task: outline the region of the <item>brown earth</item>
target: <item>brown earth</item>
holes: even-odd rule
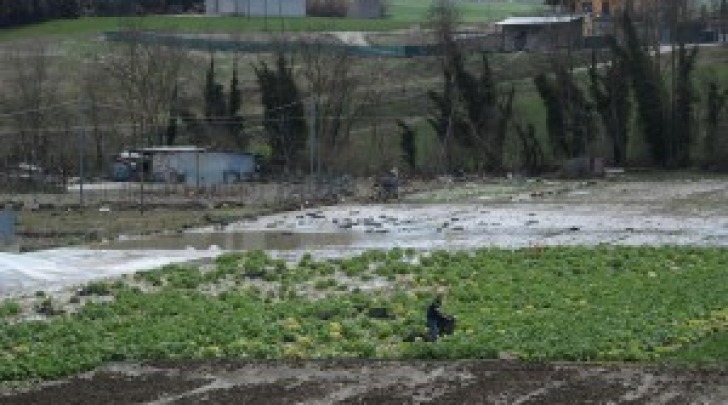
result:
[[[384,361],[350,360],[257,362],[229,360],[210,361],[162,362],[110,364],[96,371],[61,381],[41,384],[23,392],[0,394],[0,404],[123,404],[136,403],[159,404],[290,404],[294,403],[317,404],[552,404],[728,404],[728,369],[686,368],[624,364],[536,364],[513,361]]]

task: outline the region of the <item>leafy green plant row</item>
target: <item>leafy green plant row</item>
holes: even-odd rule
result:
[[[171,266],[138,275],[134,283],[150,283],[152,290],[121,282],[91,288],[94,292],[114,295],[109,303],[87,303],[77,313],[52,316],[46,321],[10,323],[12,313],[0,318],[0,381],[58,377],[87,370],[107,361],[157,359],[190,359],[223,357],[261,359],[358,357],[369,358],[492,358],[505,351],[525,360],[583,360],[638,361],[666,359],[678,351],[728,330],[728,250],[715,248],[562,247],[515,250],[484,249],[473,252],[436,252],[419,254],[408,250],[374,251],[352,258],[317,262],[308,255],[292,266],[258,251],[221,256],[211,269]],[[458,316],[457,332],[434,343],[404,341],[407,335],[424,329],[424,310],[437,288],[446,288],[445,310]],[[388,283],[378,288],[341,289],[338,281],[314,283],[317,294],[308,297],[299,287],[315,280],[361,279],[363,284],[374,276]],[[206,293],[204,287],[224,280],[237,280],[230,287],[215,294]],[[285,291],[271,296],[258,283],[267,283]]]

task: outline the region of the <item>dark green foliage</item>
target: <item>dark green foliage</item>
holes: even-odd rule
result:
[[[218,120],[224,119],[227,111],[226,103],[224,95],[223,86],[217,82],[216,77],[214,55],[210,54],[210,63],[206,75],[205,90],[205,117],[211,122]]]
[[[175,144],[177,136],[178,129],[177,122],[177,118],[171,115],[168,119],[167,127],[165,133],[165,144],[170,146]]]
[[[692,81],[692,77],[697,56],[697,46],[688,51],[680,37],[677,52],[673,57],[673,72],[671,94],[666,91],[658,62],[641,43],[634,24],[629,13],[625,12],[622,17],[625,38],[624,45],[619,45],[613,38],[611,42],[613,51],[628,73],[637,105],[637,113],[642,134],[648,146],[653,161],[660,166],[672,168],[687,167],[690,163],[690,147],[694,139],[694,104],[696,97]]]
[[[554,155],[569,158],[583,156],[587,151],[587,147],[595,132],[592,106],[582,90],[576,83],[572,73],[562,66],[555,64],[553,77],[545,74],[540,74],[534,78],[535,85],[545,105],[547,112],[547,127]]]
[[[177,108],[178,100],[178,88],[179,87],[175,86],[172,96],[172,100],[170,104],[171,105],[169,115],[167,126],[164,136],[164,144],[169,145],[173,145],[175,144],[178,132],[178,121],[180,114],[178,106]]]
[[[401,120],[397,122],[397,124],[401,131],[401,140],[400,145],[402,152],[403,158],[410,170],[414,171],[416,168],[416,159],[417,155],[416,144],[416,134],[413,128]]]
[[[277,52],[274,69],[263,61],[254,67],[260,88],[264,114],[264,126],[267,137],[272,150],[271,163],[288,171],[300,164],[300,154],[305,147],[308,134],[303,104],[299,90],[293,77],[293,73],[288,61],[282,52]]]
[[[242,100],[241,91],[239,87],[238,70],[238,63],[237,58],[234,60],[233,75],[231,81],[229,94],[228,111],[228,116],[234,116],[238,114],[240,110],[242,104]]]
[[[521,161],[526,172],[530,175],[538,174],[544,166],[545,161],[541,145],[536,136],[536,131],[534,125],[530,123],[524,128],[521,124],[516,124],[515,127],[520,143]]]
[[[247,139],[243,132],[244,121],[240,113],[242,105],[242,94],[239,83],[238,74],[238,63],[237,58],[234,61],[233,73],[230,84],[227,116],[227,120],[225,124],[231,137],[240,148],[245,148],[247,145]]]
[[[721,118],[728,104],[728,88],[721,90],[716,82],[709,83],[706,99],[706,131],[704,143],[704,159],[709,164],[715,164],[717,156],[715,152],[717,147]]]
[[[80,289],[77,293],[78,296],[101,296],[110,295],[112,291],[110,284],[102,281],[97,282],[92,282]]]
[[[452,129],[455,125],[455,118],[454,86],[452,73],[448,65],[443,65],[443,73],[442,92],[428,91],[428,97],[433,105],[429,114],[428,122],[434,130],[442,150],[443,155],[447,161],[443,162],[447,171],[450,167],[450,155],[449,146]]]
[[[499,91],[486,54],[482,55],[480,71],[477,75],[466,69],[463,54],[455,44],[451,44],[449,61],[443,65],[443,89],[441,93],[433,92],[428,93],[434,108],[428,121],[436,133],[447,160],[447,169],[460,168],[467,168],[479,170],[501,170],[503,163],[503,151],[508,127],[512,114],[512,109],[515,92],[513,86],[509,91],[503,92]],[[454,148],[459,148],[459,161],[454,162]]]
[[[204,0],[81,0],[86,11],[93,15],[104,16],[119,16],[154,13],[160,13],[186,11],[204,6]],[[77,0],[67,0],[70,2],[77,2]]]
[[[15,316],[19,314],[22,309],[19,303],[15,301],[11,300],[7,300],[0,303],[0,318]]]
[[[666,126],[667,119],[668,101],[658,66],[643,46],[638,35],[631,17],[629,13],[624,13],[622,19],[624,29],[625,43],[622,47],[612,40],[612,47],[615,53],[628,69],[637,105],[637,110],[641,131],[648,145],[651,156],[656,163],[664,167],[669,165],[668,133]]]
[[[242,102],[242,94],[239,83],[237,58],[235,60],[228,94],[226,95],[222,84],[217,81],[216,74],[214,56],[210,55],[210,66],[207,71],[204,91],[205,115],[208,130],[212,132],[217,138],[215,143],[219,144],[232,145],[243,150],[247,145],[247,139],[244,134],[244,121],[240,113]]]
[[[690,162],[690,148],[693,137],[694,127],[694,102],[697,98],[692,81],[692,74],[694,70],[698,52],[698,47],[692,47],[689,51],[686,47],[684,42],[681,42],[678,47],[677,62],[677,70],[675,80],[675,87],[673,91],[674,102],[673,123],[671,127],[673,132],[670,156],[671,165],[679,167],[687,167]]]
[[[630,89],[625,61],[615,57],[604,69],[604,73],[600,75],[594,62],[590,70],[590,89],[597,113],[599,114],[608,139],[611,139],[614,164],[620,166],[626,164],[628,138],[632,105],[630,95]]]
[[[68,18],[77,18],[80,14],[80,8],[78,0],[50,0],[40,1],[18,0],[0,0],[0,28],[33,24],[55,19]]]
[[[456,51],[453,55],[452,65],[454,69],[454,75],[458,97],[457,101],[461,103],[465,122],[465,131],[459,131],[454,134],[460,145],[469,149],[473,154],[472,158],[477,162],[476,167],[485,167],[489,169],[500,169],[502,165],[502,148],[504,140],[499,139],[496,135],[495,126],[498,112],[496,87],[487,55],[483,54],[480,74],[476,76],[465,69],[462,52]]]

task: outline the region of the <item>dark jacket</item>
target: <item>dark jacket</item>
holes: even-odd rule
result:
[[[443,313],[441,307],[441,303],[437,301],[433,301],[429,306],[427,310],[427,314],[426,315],[428,323],[433,322],[439,324],[445,321],[449,320],[449,317]]]

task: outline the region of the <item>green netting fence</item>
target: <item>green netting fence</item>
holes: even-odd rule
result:
[[[104,32],[105,39],[109,41],[124,42],[135,42],[187,48],[206,51],[243,52],[250,53],[269,53],[281,48],[292,51],[304,43],[295,41],[281,43],[277,42],[248,41],[244,40],[196,37],[148,32],[114,31]],[[426,56],[435,54],[437,46],[433,45],[360,45],[338,44],[322,44],[316,46],[335,53],[344,50],[354,55],[365,57],[405,57]]]

